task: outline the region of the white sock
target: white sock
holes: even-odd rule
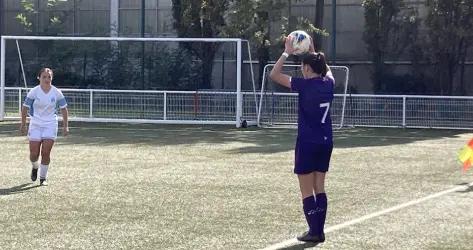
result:
[[[41,164],[39,169],[39,173],[40,179],[46,179],[47,177],[48,169],[48,165],[45,165]]]
[[[36,162],[31,162],[32,164],[33,169],[38,169],[39,167],[38,161],[34,161]]]

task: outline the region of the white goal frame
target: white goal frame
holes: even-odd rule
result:
[[[232,42],[236,44],[236,89],[234,93],[236,94],[235,121],[228,120],[222,121],[182,120],[173,121],[177,124],[181,123],[186,124],[233,124],[237,127],[241,127],[243,123],[246,125],[256,125],[256,121],[244,121],[243,116],[243,94],[241,89],[242,81],[242,64],[243,60],[242,55],[243,43],[247,43],[250,64],[252,63],[249,41],[247,40],[236,38],[143,38],[121,37],[76,37],[44,36],[1,36],[0,87],[0,121],[5,120],[5,63],[6,41],[9,40],[33,40],[51,40],[74,41],[126,41],[141,42],[152,41],[156,42],[160,41],[165,42]],[[252,75],[254,97],[255,101],[255,111],[258,113],[257,99],[252,65],[250,65],[251,75]],[[100,118],[96,118],[90,121],[94,121],[101,122]],[[160,123],[160,120],[153,120],[152,123]],[[163,121],[163,123],[168,123],[171,121]],[[104,120],[104,122],[109,122],[109,120]],[[123,122],[123,120],[119,120],[118,122]]]

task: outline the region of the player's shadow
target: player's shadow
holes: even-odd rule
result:
[[[303,243],[291,246],[286,247],[278,248],[278,250],[302,250],[315,247],[320,243],[313,243],[305,242]]]
[[[24,192],[31,189],[39,187],[41,185],[30,185],[33,183],[27,183],[23,184],[16,186],[10,188],[0,189],[0,196],[3,196],[15,194]]]

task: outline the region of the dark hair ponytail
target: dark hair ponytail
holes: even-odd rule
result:
[[[312,68],[313,72],[325,77],[327,70],[326,62],[324,53],[320,52],[319,52],[308,54],[303,58],[302,63],[304,64],[308,64]]]

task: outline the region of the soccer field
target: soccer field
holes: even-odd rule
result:
[[[256,128],[238,129],[226,126],[206,126],[99,124],[71,123],[71,136],[59,138],[53,149],[48,181],[50,186],[41,187],[29,180],[30,168],[27,139],[18,135],[18,122],[0,122],[0,148],[2,163],[0,183],[0,249],[259,249],[268,247],[275,249],[306,249],[314,246],[290,241],[306,229],[297,180],[293,173],[293,151],[296,129],[273,128],[261,129]],[[463,174],[456,154],[473,135],[471,131],[354,128],[335,132],[335,147],[330,171],[327,178],[328,208],[326,242],[315,247],[319,249],[473,249],[473,170]],[[274,245],[286,242],[283,246]]]

